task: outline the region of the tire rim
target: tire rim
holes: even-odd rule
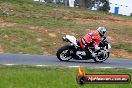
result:
[[[65,61],[66,61],[72,58],[72,56],[67,56],[67,52],[70,50],[66,50],[64,51],[60,54],[60,58]]]
[[[97,61],[102,62],[100,61],[105,61],[108,57],[108,53],[103,53],[103,57],[101,58],[99,58],[99,56],[95,58]]]

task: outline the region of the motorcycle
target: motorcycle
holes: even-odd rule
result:
[[[70,44],[62,46],[60,49],[59,48],[56,54],[57,58],[61,61],[68,61],[72,59],[79,60],[87,60],[92,59],[96,62],[103,62],[107,60],[109,56],[110,52],[110,47],[111,49],[110,43],[109,43],[107,38],[101,41],[99,45],[100,48],[101,46],[101,49],[96,51],[93,51],[92,48],[88,47],[87,46],[88,50],[87,52],[82,49],[79,44],[79,40],[78,42],[77,40],[74,36],[66,35],[67,36],[63,37],[63,41],[69,42]]]

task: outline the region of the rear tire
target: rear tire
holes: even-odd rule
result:
[[[58,50],[56,54],[57,58],[61,61],[68,61],[73,58],[72,55],[70,57],[70,53],[72,50],[72,46],[70,45],[66,45],[64,46],[59,49]],[[68,54],[69,54],[69,55],[68,56]]]

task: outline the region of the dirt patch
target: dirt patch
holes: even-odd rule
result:
[[[0,44],[0,53],[4,53],[4,49]]]
[[[28,29],[33,33],[44,33],[45,34],[46,32],[46,35],[49,29],[45,28],[42,26],[29,26]]]
[[[51,37],[55,37],[58,36],[54,33],[49,33],[47,34]]]
[[[69,34],[73,35],[77,35],[76,34],[73,30],[69,29],[56,29],[52,30],[54,29],[49,29],[39,26],[29,26],[28,29],[33,33],[41,33],[49,35],[51,37],[57,37],[59,33],[60,34],[64,35],[68,34],[71,35]]]
[[[5,34],[3,37],[3,38],[7,38],[5,39],[9,38],[9,36]]]
[[[88,24],[93,22],[89,19],[87,19],[75,18],[73,21],[78,24]]]
[[[127,21],[123,20],[125,21],[122,21],[114,22],[119,25],[130,26],[132,27],[132,21]]]
[[[43,33],[45,35],[46,34],[50,36],[51,37],[57,37],[57,35],[59,31],[55,30],[46,29],[46,28],[39,26],[33,27],[35,26],[30,26],[29,29],[32,33]],[[41,39],[36,39],[39,41]]]
[[[128,53],[128,52],[122,49],[114,49],[110,50],[112,51],[110,55],[114,57],[125,58],[132,59],[132,53]]]
[[[124,43],[132,43],[132,38],[130,36],[126,35],[117,34],[113,31],[112,30],[108,30],[107,32],[109,41],[114,44],[117,43],[121,43],[119,42]]]
[[[33,33],[41,33],[45,32],[45,29],[43,27],[39,26],[29,26],[28,29]]]
[[[47,48],[45,47],[41,47],[42,51],[43,51],[43,55],[50,55]]]
[[[110,20],[113,18],[107,19],[100,19],[102,18],[98,19],[88,18],[89,19],[78,18],[74,18],[72,19],[75,23],[80,24],[91,24],[91,23],[95,24],[95,22],[99,24],[99,25],[103,25],[107,27],[111,27],[109,28],[113,27],[114,24],[115,27],[120,25],[121,26],[128,26],[132,27],[132,21],[128,20],[130,21],[126,20]]]
[[[5,22],[7,21],[0,20],[0,27],[12,27],[16,25],[18,23]]]
[[[101,20],[114,21],[123,21],[125,20],[118,19],[111,17],[93,17],[85,16],[81,15],[83,16],[76,16],[75,18],[87,19],[92,20]]]
[[[127,20],[120,17],[111,16],[107,17],[91,17],[83,15],[78,16],[73,18],[71,18],[75,23],[80,24],[88,24],[92,23],[95,24],[95,22],[99,24],[99,25],[103,25],[107,27],[114,28],[113,26],[115,26],[115,27],[120,25],[121,26],[127,26],[125,27],[129,26],[132,27],[132,20]]]
[[[36,42],[40,43],[44,41],[42,38],[36,38]]]

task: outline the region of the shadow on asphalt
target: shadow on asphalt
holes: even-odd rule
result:
[[[59,62],[71,63],[84,63],[97,64],[110,64],[107,62],[100,63],[98,62],[91,61],[87,60],[87,61],[82,60],[84,61],[80,60],[73,60],[75,61],[71,60],[73,61],[61,61]]]

